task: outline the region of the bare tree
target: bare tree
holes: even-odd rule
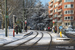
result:
[[[11,24],[12,24],[12,20],[13,18],[12,17],[13,15],[16,15],[17,16],[17,18],[19,18],[22,19],[23,17],[22,16],[23,16],[23,0],[7,0],[7,12],[9,17],[8,19],[8,23],[9,23],[9,19],[11,21]],[[5,24],[5,4],[4,4],[5,3],[5,0],[0,0],[0,14],[2,15],[0,17],[2,21],[2,28],[4,28],[4,24]],[[37,0],[24,0],[25,1],[24,4],[25,4],[25,8],[31,8],[31,7],[35,7],[35,4],[36,4]],[[32,12],[30,9],[25,10],[26,12],[25,13],[26,16],[29,16],[29,14]],[[9,24],[8,25],[9,25]]]

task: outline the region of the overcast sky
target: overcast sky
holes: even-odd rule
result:
[[[41,1],[44,6],[46,2],[47,3],[51,0],[39,0]]]

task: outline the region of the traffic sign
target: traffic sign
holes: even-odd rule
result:
[[[7,18],[10,16],[6,15],[6,19]]]
[[[64,27],[60,26],[59,29],[62,29]]]

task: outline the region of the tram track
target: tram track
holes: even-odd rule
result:
[[[28,42],[38,36],[38,32],[35,36],[22,43],[21,43],[14,47],[9,50],[12,50],[19,49],[17,48],[24,44]]]
[[[22,38],[9,42],[5,43],[1,45],[0,46],[1,47],[2,47],[8,44],[21,40],[25,38],[26,38],[32,34],[34,33],[32,32],[29,33],[23,36],[27,36]]]
[[[25,37],[25,42],[23,38],[23,40],[20,44],[20,41],[17,45],[16,43],[16,46],[11,46],[13,47],[8,46],[13,42],[9,42],[11,43],[7,46],[9,47],[5,47],[0,50],[38,50],[37,47],[42,47],[38,49],[42,50],[40,49],[43,47],[44,47],[46,48],[43,50],[47,49],[45,50],[50,50],[50,48],[52,41],[52,35],[51,37],[50,33],[46,32],[50,37],[49,36],[50,40],[50,43],[46,45],[40,45],[42,46],[37,45],[39,41],[41,41],[44,36],[44,33],[42,32],[37,32],[36,30],[36,35],[33,31],[34,34],[33,35],[31,34],[29,35],[32,35],[26,38]],[[29,44],[28,46],[25,44],[30,43],[31,43],[31,45]],[[1,45],[4,46],[8,44],[6,44]],[[35,41],[32,43],[30,42]],[[46,36],[47,36],[47,35],[46,34]],[[26,41],[26,39],[27,39],[27,40]],[[37,39],[37,40],[36,41],[36,39]],[[14,40],[14,42],[15,42],[15,41]],[[47,47],[45,47],[45,46],[46,46]],[[36,48],[35,49],[35,47],[36,47]]]
[[[36,46],[36,49],[37,50],[37,48],[36,44],[43,38],[44,35],[41,31],[42,35],[38,41],[37,41],[29,47],[28,46],[27,50],[35,50],[35,49],[32,48]],[[51,34],[47,32],[48,33],[50,37],[50,41],[49,45],[46,46],[47,50],[51,50],[50,49],[52,42],[52,38]],[[40,47],[44,47],[42,46],[44,45],[40,46]],[[40,50],[41,50],[41,49],[40,48]]]
[[[47,50],[51,50],[50,49],[52,42],[52,38],[51,34],[47,32],[50,36],[50,40],[51,38],[50,43]]]
[[[31,50],[31,48],[33,48],[43,37],[43,33],[41,31],[42,36],[33,44],[29,47],[28,46],[27,50]]]

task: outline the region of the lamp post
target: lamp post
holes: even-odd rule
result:
[[[17,16],[13,15],[13,30],[15,28],[16,24],[16,17]]]
[[[54,23],[55,23],[53,19],[53,32],[54,34],[54,28],[55,24]]]
[[[7,17],[8,19],[7,12],[7,0],[5,0],[5,36],[7,37],[8,36],[7,33]]]
[[[25,14],[24,7],[24,0],[23,1],[23,32],[24,30],[24,15],[25,17],[24,12]]]

